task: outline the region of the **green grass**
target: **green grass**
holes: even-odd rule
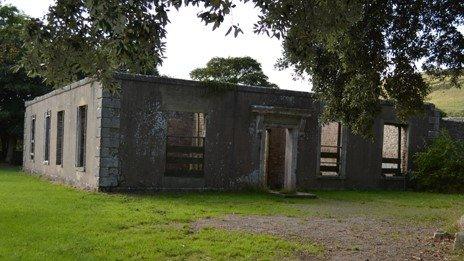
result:
[[[302,253],[317,255],[323,251],[322,247],[309,242],[294,241],[273,236],[240,232],[232,232],[216,229],[203,229],[199,231],[191,231],[190,222],[203,218],[224,216],[228,214],[251,215],[280,215],[300,217],[317,216],[331,216],[341,218],[354,215],[362,215],[386,218],[393,218],[399,222],[415,222],[435,225],[451,229],[464,210],[464,196],[405,192],[330,192],[318,191],[319,199],[287,199],[260,193],[205,193],[138,195],[121,195],[86,192],[54,184],[22,173],[14,169],[0,169],[0,259],[170,259],[268,259],[293,258]]]
[[[436,105],[437,109],[438,108],[447,114],[447,116],[453,117],[464,117],[464,88],[452,88],[448,89],[442,89],[431,92],[427,97],[427,102],[430,102]]]
[[[464,77],[458,78],[458,84],[461,88],[452,85],[449,77],[443,79],[435,77],[424,75],[424,78],[431,88],[431,93],[427,97],[426,101],[433,103],[441,110],[447,114],[447,116],[464,117]]]

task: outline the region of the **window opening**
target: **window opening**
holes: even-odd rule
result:
[[[77,149],[76,166],[79,167],[85,167],[86,161],[85,163],[86,153],[86,143],[87,121],[87,106],[85,105],[83,106],[78,107],[77,114]]]
[[[198,177],[204,176],[204,164],[205,144],[206,130],[205,117],[204,113],[196,112],[197,113],[185,112],[171,112],[168,117],[166,153],[166,161],[165,176]]]
[[[45,127],[44,150],[44,162],[47,163],[49,162],[50,156],[50,139],[51,121],[51,116],[49,110],[45,115]]]
[[[341,159],[342,143],[342,125],[338,122],[331,122],[326,124],[321,127],[321,143],[320,166],[320,174],[323,176],[338,176],[340,173]]]
[[[404,125],[396,124],[384,124],[383,134],[382,157],[382,175],[388,177],[401,176],[405,174],[407,170],[407,141],[406,128]]]
[[[30,136],[31,134],[30,141],[30,159],[33,160],[34,160],[35,154],[35,134],[36,122],[36,118],[34,114],[31,119],[31,129]]]
[[[63,153],[64,132],[64,111],[60,111],[58,112],[57,113],[57,131],[56,150],[56,165],[62,165]]]

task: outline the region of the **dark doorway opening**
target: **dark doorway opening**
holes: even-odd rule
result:
[[[266,144],[267,148],[266,159],[266,183],[268,188],[274,190],[283,190],[284,186],[285,172],[285,166],[286,144],[286,128],[272,127],[266,130],[267,134],[267,140]]]

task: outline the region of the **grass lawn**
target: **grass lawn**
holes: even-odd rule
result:
[[[458,84],[461,88],[452,85],[449,77],[443,79],[429,76],[425,75],[424,78],[429,84],[431,88],[431,93],[426,97],[427,102],[435,103],[436,107],[445,112],[448,116],[455,117],[464,117],[464,77],[460,77],[458,80]]]
[[[193,231],[189,224],[199,219],[225,216],[229,214],[246,215],[276,215],[298,217],[310,217],[314,216],[342,218],[355,215],[392,218],[398,222],[413,221],[419,224],[432,224],[451,231],[456,229],[456,221],[460,215],[464,214],[464,195],[450,195],[404,192],[316,192],[321,199],[286,199],[261,193],[208,193],[137,195],[120,195],[86,192],[54,184],[22,173],[16,169],[8,169],[2,168],[0,174],[0,259],[139,259],[143,258],[148,259],[275,259],[297,257],[301,254],[318,255],[324,252],[324,247],[310,242],[286,239],[269,235],[230,231],[209,228]]]
[[[449,116],[464,117],[464,87],[459,88],[442,89],[436,90],[430,93],[427,97],[427,101],[435,104],[437,108],[442,110]]]

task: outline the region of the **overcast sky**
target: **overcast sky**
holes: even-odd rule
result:
[[[269,76],[271,82],[278,84],[280,88],[303,91],[310,91],[311,86],[308,80],[300,80],[294,81],[294,75],[291,69],[280,71],[274,68],[274,64],[281,55],[281,42],[276,39],[271,39],[266,36],[253,34],[252,30],[253,24],[257,19],[258,13],[251,4],[238,6],[227,19],[221,28],[214,31],[209,27],[205,27],[196,16],[197,10],[191,7],[171,12],[170,16],[171,24],[167,26],[168,31],[166,57],[160,70],[161,74],[176,78],[189,79],[189,72],[198,67],[203,67],[210,58],[217,56],[221,57],[236,56],[251,56],[262,64],[264,73]],[[41,17],[47,12],[48,6],[55,0],[4,0],[5,3],[14,5],[28,15],[34,17]],[[230,35],[225,38],[225,33],[230,25],[238,22],[245,33],[236,38]]]

